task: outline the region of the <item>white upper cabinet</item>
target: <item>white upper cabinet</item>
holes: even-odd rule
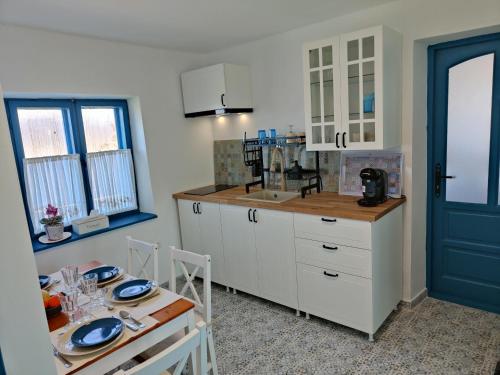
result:
[[[338,37],[311,43],[305,45],[303,58],[305,69],[305,92],[306,134],[307,150],[326,150],[335,148],[337,135],[341,130],[341,111],[340,92],[341,88],[340,71],[339,45],[340,41]]]
[[[384,26],[379,26],[339,36],[324,41],[304,45],[305,101],[307,150],[376,150],[399,146],[401,142],[401,73],[402,43],[400,34]],[[330,62],[330,47],[333,54]]]
[[[219,64],[187,72],[181,74],[181,79],[185,117],[195,117],[227,113],[252,112],[251,88],[250,83],[250,75],[248,66],[229,64]]]

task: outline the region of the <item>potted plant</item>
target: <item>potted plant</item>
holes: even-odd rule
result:
[[[62,215],[58,215],[58,209],[50,204],[46,209],[46,215],[48,216],[40,220],[40,223],[44,225],[48,240],[53,241],[57,241],[63,239],[64,231],[63,219]]]

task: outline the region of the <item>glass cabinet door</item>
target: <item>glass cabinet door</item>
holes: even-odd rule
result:
[[[329,150],[336,149],[337,133],[340,132],[340,75],[339,64],[340,60],[339,51],[339,41],[337,37],[336,39],[314,43],[305,46],[305,68],[306,118],[306,132],[307,148],[310,150]]]
[[[366,145],[366,148],[370,148],[370,144],[374,145],[377,141],[376,136],[376,95],[375,84],[376,80],[375,71],[375,67],[377,63],[375,51],[375,36],[370,35],[349,38],[342,41],[343,45],[343,54],[342,58],[343,70],[343,94],[346,98],[343,110],[345,111],[344,124],[344,130],[348,145],[357,146]]]

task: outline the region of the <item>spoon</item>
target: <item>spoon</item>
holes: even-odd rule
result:
[[[124,319],[128,319],[132,320],[135,324],[141,328],[145,328],[145,324],[139,321],[132,317],[130,313],[126,311],[122,310],[119,313],[120,317]]]

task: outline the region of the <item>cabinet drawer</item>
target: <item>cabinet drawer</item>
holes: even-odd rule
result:
[[[309,239],[319,241],[331,242],[344,245],[367,249],[371,249],[371,223],[366,221],[353,220],[330,217],[301,214],[294,214],[295,236],[301,238]]]
[[[298,294],[299,309],[312,314],[368,333],[372,333],[372,312],[371,295],[372,283],[370,279],[354,276],[329,269],[316,267],[297,262]],[[325,275],[326,273],[339,276],[333,277]]]
[[[296,258],[297,262],[319,267],[324,267],[333,269],[350,274],[370,278],[372,277],[371,262],[371,251],[331,243],[314,241],[300,238],[295,238],[296,254]]]

